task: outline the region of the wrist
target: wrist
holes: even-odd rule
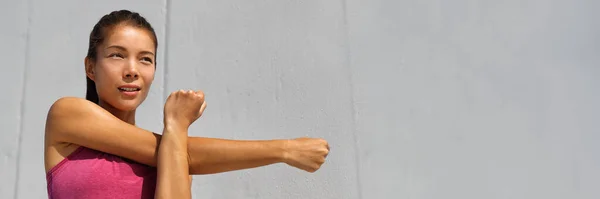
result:
[[[276,148],[278,149],[279,153],[278,157],[278,161],[281,162],[288,163],[291,158],[290,151],[290,142],[294,141],[292,140],[287,139],[283,140],[277,140]]]
[[[168,132],[187,132],[189,126],[184,125],[180,123],[173,121],[167,121],[167,120],[164,122],[163,133]]]
[[[188,128],[184,126],[175,124],[165,124],[162,134],[161,142],[168,140],[170,142],[175,142],[179,145],[185,145],[186,150],[187,148]]]
[[[169,151],[173,154],[184,155],[185,153],[187,160],[187,141],[188,137],[186,133],[186,131],[180,131],[164,130],[160,142],[160,147],[162,148],[166,148],[165,150]]]

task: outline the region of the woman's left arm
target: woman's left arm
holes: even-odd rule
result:
[[[185,199],[191,198],[191,182],[189,174],[189,159],[187,146],[188,138],[187,134],[189,125],[199,118],[206,106],[202,95],[192,91],[179,91],[171,94],[166,100],[164,112],[164,126],[163,135],[159,145],[157,167],[157,178],[155,198],[164,199],[170,198]]]

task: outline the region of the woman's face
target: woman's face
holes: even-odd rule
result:
[[[154,78],[155,70],[155,45],[150,32],[146,30],[126,25],[118,25],[108,31],[102,44],[97,45],[97,55],[95,60],[90,60],[86,58],[86,70],[87,76],[95,82],[99,98],[101,103],[106,103],[119,110],[124,111],[131,111],[136,109],[146,98]]]

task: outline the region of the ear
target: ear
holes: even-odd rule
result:
[[[90,57],[85,57],[84,61],[85,67],[86,76],[92,80],[93,82],[95,79],[95,64],[92,59],[88,58]]]

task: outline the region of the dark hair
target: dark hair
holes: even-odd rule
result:
[[[87,56],[91,61],[95,61],[97,56],[97,46],[101,44],[104,40],[106,35],[116,26],[122,24],[144,29],[152,33],[152,35],[155,47],[155,52],[158,46],[156,34],[153,28],[147,20],[138,13],[127,10],[118,10],[103,16],[96,24],[90,34],[89,41],[89,45],[88,49]],[[99,97],[97,93],[95,82],[86,76],[87,86],[86,99],[93,102],[97,104],[99,103]]]

